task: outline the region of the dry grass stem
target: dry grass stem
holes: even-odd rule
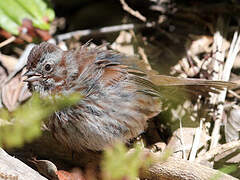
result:
[[[4,41],[0,43],[0,48],[1,48],[11,43],[17,39],[15,38],[17,37],[13,36]]]
[[[240,36],[237,31],[236,33],[235,31],[228,56],[223,70],[221,74],[219,74],[221,79],[220,80],[228,81],[230,76],[231,71],[234,61],[235,60],[240,48]],[[212,135],[210,149],[211,149],[217,146],[220,135],[219,133],[221,124],[222,123],[222,119],[224,107],[223,102],[225,102],[226,94],[227,94],[227,90],[225,88],[217,97],[217,98],[216,102],[220,103],[222,103],[218,105],[216,114],[216,118]]]

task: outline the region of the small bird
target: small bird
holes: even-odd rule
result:
[[[74,93],[79,93],[84,97],[75,105],[55,112],[49,119],[46,125],[50,130],[55,138],[70,149],[77,152],[86,150],[101,151],[107,146],[111,145],[117,141],[127,142],[142,133],[147,127],[147,120],[155,116],[161,112],[163,102],[167,100],[175,100],[179,93],[183,98],[194,95],[206,95],[210,92],[214,92],[233,85],[231,82],[215,81],[199,79],[184,79],[169,76],[161,75],[152,70],[148,70],[142,61],[134,57],[127,56],[123,54],[109,50],[102,50],[102,45],[92,49],[86,44],[81,46],[75,50],[64,51],[55,45],[43,41],[42,43],[34,47],[29,54],[27,64],[26,81],[28,82],[30,90],[38,92],[42,97],[50,95],[59,94],[68,95]]]

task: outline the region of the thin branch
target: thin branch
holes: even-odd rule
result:
[[[61,41],[72,38],[73,37],[79,37],[93,35],[109,33],[116,32],[124,30],[130,30],[135,28],[148,27],[152,27],[152,24],[150,23],[146,23],[148,24],[135,24],[137,25],[131,24],[126,24],[111,26],[109,26],[94,30],[88,29],[84,30],[80,30],[67,33],[55,36],[58,41]]]
[[[240,100],[240,95],[239,95],[235,92],[232,90],[228,90],[229,93],[235,97]]]
[[[138,47],[138,52],[142,58],[144,62],[146,65],[147,70],[152,70],[151,66],[149,62],[146,54],[143,48],[142,47]]]
[[[202,154],[194,160],[196,161],[194,162],[198,162],[198,163],[211,160],[212,159],[217,155],[221,154],[227,151],[229,151],[235,148],[239,148],[240,146],[240,139],[239,141],[235,141],[231,142],[221,145],[218,146]]]
[[[139,11],[136,11],[129,7],[127,3],[126,4],[125,0],[120,0],[121,3],[124,10],[128,12],[130,14],[136,17],[141,20],[141,21],[146,22],[146,17],[144,17],[141,13],[140,15]]]
[[[15,36],[11,36],[11,37],[0,43],[0,48],[1,48],[11,43],[16,40],[16,37]]]

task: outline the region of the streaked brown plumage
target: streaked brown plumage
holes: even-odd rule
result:
[[[232,83],[217,81],[212,81],[197,79],[181,79],[173,77],[158,75],[156,72],[147,70],[142,62],[134,57],[129,57],[122,54],[106,50],[101,50],[101,48],[90,48],[86,45],[81,46],[78,50],[63,51],[53,44],[44,42],[33,48],[28,58],[27,67],[27,71],[28,80],[31,89],[38,92],[43,96],[57,93],[61,93],[65,95],[75,92],[81,93],[84,97],[78,104],[55,113],[49,120],[47,125],[55,137],[60,142],[64,144],[74,151],[80,151],[86,149],[97,151],[102,149],[118,140],[125,142],[137,136],[144,131],[147,126],[147,120],[157,115],[161,110],[161,105],[164,100],[174,98],[175,92],[185,92],[185,95],[203,94],[205,95],[210,91],[214,92],[218,89],[233,85]]]

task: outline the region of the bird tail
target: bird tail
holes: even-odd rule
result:
[[[217,81],[201,79],[187,78],[180,78],[162,75],[153,75],[149,78],[153,83],[153,84],[157,86],[160,94],[163,94],[169,97],[173,96],[172,95],[176,96],[176,95],[181,97],[182,98],[185,96],[195,96],[202,95],[206,97],[209,96],[209,92],[214,93],[218,93],[225,88],[232,88],[237,86],[237,84],[231,82],[221,81]]]

